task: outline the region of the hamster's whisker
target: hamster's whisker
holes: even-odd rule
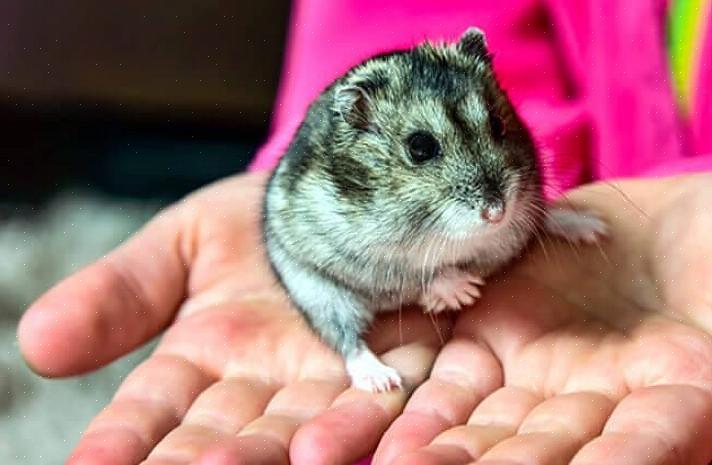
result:
[[[426,292],[430,282],[433,280],[435,273],[435,266],[440,260],[443,255],[442,251],[444,243],[442,235],[433,233],[435,226],[441,219],[444,212],[444,208],[439,208],[427,217],[419,224],[420,234],[415,231],[409,239],[410,243],[409,247],[412,252],[416,248],[422,248],[423,244],[414,242],[424,234],[428,243],[425,247],[425,253],[422,258],[420,283],[421,285],[421,292]],[[440,253],[437,252],[439,247]]]
[[[399,302],[398,313],[398,324],[399,342],[399,346],[402,346],[404,340],[403,335],[402,314],[402,296]]]
[[[541,248],[545,257],[546,262],[550,264],[551,260],[548,251],[541,234],[542,232],[550,239],[547,232],[541,228],[537,227],[532,220],[525,215],[518,219],[527,229],[533,231],[532,235],[534,236]]]
[[[436,236],[431,236],[423,260],[421,268],[421,288],[422,292],[426,292],[426,276],[425,278],[426,269],[429,265],[428,260],[430,252],[436,241]]]
[[[449,232],[446,230],[444,235],[439,235],[433,236],[436,241],[438,245],[435,252],[440,252],[438,258],[436,259],[436,263],[440,263],[443,255],[444,255],[444,249],[448,246],[448,242],[450,238]],[[445,344],[445,341],[439,326],[438,321],[438,315],[433,312],[428,312],[431,322],[440,342],[441,346]],[[431,271],[430,282],[434,279],[435,272],[435,268],[434,263],[431,267]]]
[[[600,254],[606,263],[609,264],[611,263],[609,258],[607,254],[599,242],[600,241],[595,241],[595,245],[597,246],[597,250],[598,248]]]
[[[621,195],[621,197],[647,219],[650,220],[650,216],[638,205],[612,180],[603,180],[602,182],[610,187],[614,190]],[[599,159],[597,162],[601,168],[607,170],[609,174],[613,173],[613,170],[601,161]]]
[[[581,259],[580,252],[582,247],[580,243],[571,239],[567,238],[565,234],[560,234],[559,238],[567,243],[571,249],[574,254],[576,255],[577,259]],[[598,249],[600,254],[604,260],[608,263],[610,263],[609,258],[604,249],[603,249],[598,241],[595,241],[595,244]],[[549,232],[546,228],[540,228],[540,232],[544,234],[549,238],[549,242],[552,243],[553,241]],[[531,208],[536,209],[543,211],[542,207],[532,205]],[[559,226],[559,230],[563,232],[563,228]]]
[[[445,343],[444,338],[438,324],[438,318],[437,314],[434,314],[434,312],[428,312],[429,317],[442,347]]]
[[[580,250],[580,245],[574,241],[568,238],[564,233],[564,229],[559,226],[559,230],[563,232],[559,236],[559,238],[568,245],[572,252],[580,262],[581,259]]]
[[[571,202],[568,196],[568,191],[562,189],[554,185],[550,185],[546,188],[550,189],[560,196],[555,200],[565,203],[568,208],[575,211],[577,210],[576,206]]]
[[[541,247],[547,261],[550,262],[550,257],[544,240],[550,244],[554,243],[548,231],[542,227],[540,223],[535,221],[534,218],[548,215],[547,210],[542,206],[532,202],[527,202],[523,208],[520,215],[514,217],[515,224],[517,225],[516,229],[524,232],[529,231],[535,238]]]
[[[621,188],[612,181],[603,181],[603,183],[610,187],[615,191],[622,196],[622,198],[641,214],[644,217],[648,220],[651,219],[650,215],[641,207],[632,200],[629,195],[624,192]]]
[[[620,194],[624,201],[630,205],[646,219],[650,220],[650,216],[642,207],[635,203],[629,195],[619,187],[615,181],[607,180],[602,180],[598,182],[612,188],[616,193]],[[554,191],[560,195],[559,199],[567,205],[571,209],[575,211],[580,210],[570,200],[566,191],[553,185],[547,185],[546,187]]]

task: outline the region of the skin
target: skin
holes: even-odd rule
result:
[[[29,364],[40,374],[52,377],[78,374],[108,363],[166,329],[156,352],[125,380],[111,403],[91,422],[68,463],[76,465],[282,464],[349,464],[378,446],[374,464],[566,464],[705,465],[712,457],[712,253],[708,238],[712,222],[712,175],[590,185],[567,196],[572,204],[595,209],[610,223],[611,238],[599,248],[571,246],[545,239],[527,258],[488,283],[481,302],[448,320],[440,318],[444,347],[430,320],[415,311],[379,319],[368,343],[415,386],[432,373],[417,389],[376,394],[350,389],[339,358],[318,342],[271,280],[258,238],[257,219],[265,174],[252,174],[231,178],[202,190],[161,214],[121,248],[51,289],[28,310],[18,328],[20,347]]]

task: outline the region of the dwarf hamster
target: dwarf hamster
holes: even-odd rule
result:
[[[420,303],[426,311],[456,310],[475,301],[484,278],[520,254],[538,228],[547,223],[536,149],[532,137],[496,80],[484,35],[478,28],[470,28],[453,44],[422,43],[411,49],[376,56],[351,69],[322,92],[314,102],[269,181],[264,202],[263,231],[268,257],[275,273],[295,305],[322,340],[343,356],[353,386],[377,392],[401,386],[400,374],[377,359],[361,338],[376,312],[393,309],[407,303]],[[582,217],[582,221],[562,221],[554,232],[567,231],[584,238],[601,228],[600,222]]]

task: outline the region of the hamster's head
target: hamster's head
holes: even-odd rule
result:
[[[331,96],[334,119],[332,158],[329,168],[339,196],[362,221],[374,223],[388,237],[417,242],[432,234],[460,240],[487,237],[506,228],[520,231],[533,228],[531,219],[540,209],[540,184],[535,145],[530,134],[495,78],[484,36],[480,30],[473,28],[467,30],[456,43],[443,45],[425,43],[410,50],[375,57],[354,68],[332,86]]]

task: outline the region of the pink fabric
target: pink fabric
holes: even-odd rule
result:
[[[693,111],[691,116],[692,146],[693,153],[702,154],[712,154],[712,89],[709,88],[712,84],[712,11],[707,14],[707,25],[705,29],[705,36],[703,40],[701,59]]]
[[[664,28],[665,0],[626,2],[611,0],[591,0],[572,2],[565,0],[351,0],[296,0],[294,4],[285,69],[275,110],[270,138],[259,152],[250,168],[257,169],[272,168],[285,149],[312,99],[329,83],[350,67],[375,53],[410,46],[426,38],[454,40],[470,25],[478,25],[487,33],[498,75],[538,140],[550,193],[556,193],[591,179],[641,175],[659,166],[683,168],[685,159],[701,153],[712,153],[709,131],[702,130],[710,120],[710,103],[699,110],[691,127],[684,127],[676,115],[664,50]],[[696,169],[712,167],[699,160],[694,162]],[[703,69],[710,76],[710,60],[706,60]]]
[[[712,102],[703,82],[712,82],[712,42],[708,36],[699,94],[705,102],[688,123],[678,120],[664,49],[664,17],[668,3],[664,0],[353,0],[294,0],[285,66],[269,139],[257,155],[250,169],[268,169],[275,166],[314,97],[329,83],[352,66],[378,52],[407,47],[426,39],[454,40],[469,26],[476,25],[485,31],[493,54],[496,72],[538,140],[550,195],[592,179],[645,175],[653,176],[687,171],[712,169],[712,156],[699,156],[712,150]]]

